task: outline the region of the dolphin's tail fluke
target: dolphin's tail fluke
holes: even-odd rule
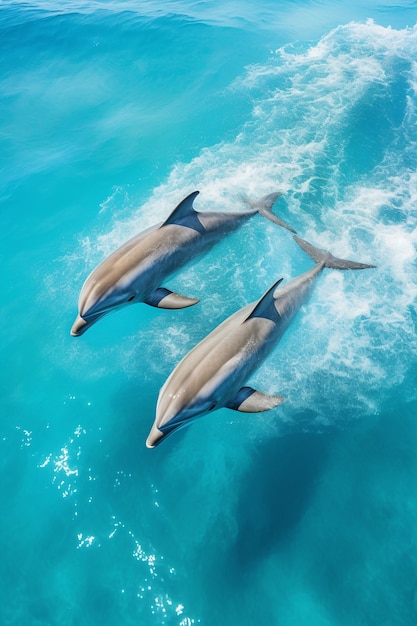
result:
[[[282,220],[275,215],[272,211],[272,207],[277,199],[283,194],[280,192],[273,192],[263,197],[256,201],[252,201],[245,196],[242,196],[242,200],[252,208],[265,217],[274,223],[292,232],[292,233],[296,233],[296,231]]]
[[[317,248],[306,241],[294,235],[294,239],[299,246],[317,263],[322,263],[327,268],[343,270],[358,270],[363,269],[374,268],[377,266],[338,258],[333,256],[330,252]]]

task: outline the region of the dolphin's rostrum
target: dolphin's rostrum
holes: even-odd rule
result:
[[[143,302],[155,307],[167,309],[180,309],[196,304],[199,300],[174,293],[160,285],[171,274],[216,243],[222,236],[235,230],[246,220],[258,212],[277,224],[295,233],[295,231],[272,213],[272,206],[281,193],[275,192],[267,195],[253,203],[246,201],[251,207],[248,211],[236,213],[218,212],[199,212],[194,209],[193,202],[199,191],[194,191],[185,198],[162,224],[154,226],[133,237],[100,263],[87,278],[81,290],[78,303],[78,315],[71,329],[71,335],[80,336],[95,322],[109,312],[132,303]]]
[[[310,296],[316,279],[324,268],[344,270],[372,268],[376,266],[336,258],[331,253],[317,248],[297,237],[293,237],[299,246],[316,262],[315,267],[296,278],[283,287],[279,287],[282,278],[274,284],[259,301],[246,306],[225,320],[185,356],[173,371],[160,391],[156,409],[156,418],[146,442],[147,447],[153,448],[174,431],[188,424],[192,420],[217,409],[224,407],[243,412],[261,412],[276,407],[285,400],[282,396],[267,395],[246,385],[247,380],[277,343],[302,305]]]

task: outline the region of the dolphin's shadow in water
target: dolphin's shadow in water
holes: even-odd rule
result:
[[[329,448],[334,433],[319,434],[313,433],[296,433],[273,439],[260,446],[246,475],[242,479],[236,514],[239,527],[236,540],[231,555],[242,574],[251,570],[253,565],[282,544],[289,537],[303,517],[314,494],[316,485],[325,467]]]

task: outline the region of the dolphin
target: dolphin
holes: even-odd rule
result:
[[[297,232],[272,213],[272,205],[282,193],[278,192],[271,193],[254,202],[245,201],[250,207],[248,211],[238,213],[216,212],[199,212],[194,209],[193,202],[199,192],[194,191],[181,201],[165,221],[138,234],[125,243],[101,262],[86,279],[80,293],[78,304],[78,314],[71,329],[71,336],[80,336],[107,313],[132,303],[143,302],[155,307],[166,309],[180,309],[196,304],[198,299],[185,297],[161,286],[162,281],[199,254],[206,251],[223,236],[235,230],[249,218],[258,213],[292,232]]]
[[[243,412],[262,412],[273,408],[285,401],[281,395],[268,395],[245,384],[250,375],[256,370],[278,342],[302,305],[308,300],[317,279],[324,268],[351,270],[371,268],[376,266],[336,258],[329,252],[315,247],[304,240],[294,236],[295,241],[316,263],[313,268],[289,282],[285,287],[279,287],[282,278],[275,282],[258,301],[245,306],[225,320],[189,352],[174,369],[161,389],[158,397],[155,420],[146,442],[147,448],[153,448],[169,435],[199,417],[223,407]]]

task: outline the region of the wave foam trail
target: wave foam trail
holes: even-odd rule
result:
[[[353,23],[336,28],[311,47],[289,46],[277,50],[266,64],[248,67],[245,75],[230,86],[230,98],[237,90],[253,100],[252,115],[233,140],[208,147],[188,163],[178,163],[140,208],[133,208],[135,191],[118,188],[102,207],[119,207],[108,232],[85,238],[80,253],[65,261],[79,267],[80,257],[96,262],[134,234],[162,220],[187,193],[197,188],[202,192],[195,203],[198,210],[238,210],[242,193],[254,198],[278,189],[285,192],[275,208],[282,218],[296,228],[300,236],[338,256],[376,264],[378,269],[345,274],[326,270],[321,277],[313,297],[273,357],[256,373],[255,380],[263,390],[279,391],[290,400],[280,408],[280,414],[290,416],[302,407],[313,407],[321,423],[328,421],[330,411],[358,415],[365,410],[376,411],[394,387],[410,380],[417,347],[415,328],[417,285],[415,268],[417,236],[417,134],[417,27],[402,30],[386,29],[370,21],[363,24]],[[260,219],[252,221],[215,249],[203,262],[182,270],[175,279],[177,290],[202,298],[198,309],[180,329],[176,319],[168,320],[164,337],[153,324],[146,333],[138,332],[138,352],[151,350],[165,354],[167,340],[177,345],[168,349],[173,361],[211,330],[216,320],[249,301],[257,299],[279,274],[287,281],[312,265],[284,232]],[[149,376],[158,367],[149,362]]]
[[[253,100],[253,114],[234,141],[205,149],[190,162],[176,165],[165,182],[155,189],[149,200],[127,220],[114,224],[112,231],[98,238],[100,247],[109,250],[133,232],[139,223],[145,227],[166,215],[179,200],[179,192],[184,195],[196,185],[201,191],[198,208],[202,210],[222,207],[225,211],[236,209],[236,198],[243,192],[254,198],[277,188],[286,192],[283,218],[295,226],[302,236],[340,256],[376,263],[377,270],[346,276],[327,271],[302,319],[303,340],[301,345],[294,333],[284,353],[281,349],[279,370],[272,362],[256,376],[264,379],[267,371],[270,386],[285,389],[290,396],[297,393],[300,403],[312,401],[314,394],[308,380],[332,370],[335,377],[350,374],[355,381],[355,393],[347,389],[343,397],[367,398],[369,388],[378,389],[383,381],[385,389],[398,384],[406,377],[415,358],[416,340],[411,311],[415,311],[417,287],[415,274],[417,177],[415,173],[416,160],[416,76],[417,28],[396,31],[368,21],[364,24],[352,23],[331,31],[314,46],[300,50],[290,46],[278,50],[266,65],[249,67],[245,76],[232,86],[232,90],[244,90]],[[277,267],[285,267],[288,279],[299,273],[303,255],[288,244],[284,254],[291,254],[291,260],[282,260],[283,246],[262,246],[263,257],[256,272],[245,276],[246,293],[255,298],[275,275]],[[195,269],[181,272],[180,280],[187,281]],[[239,234],[250,242],[249,228]],[[238,262],[233,273],[237,280],[241,269]],[[364,405],[373,405],[369,396]],[[372,118],[379,123],[372,127]]]

